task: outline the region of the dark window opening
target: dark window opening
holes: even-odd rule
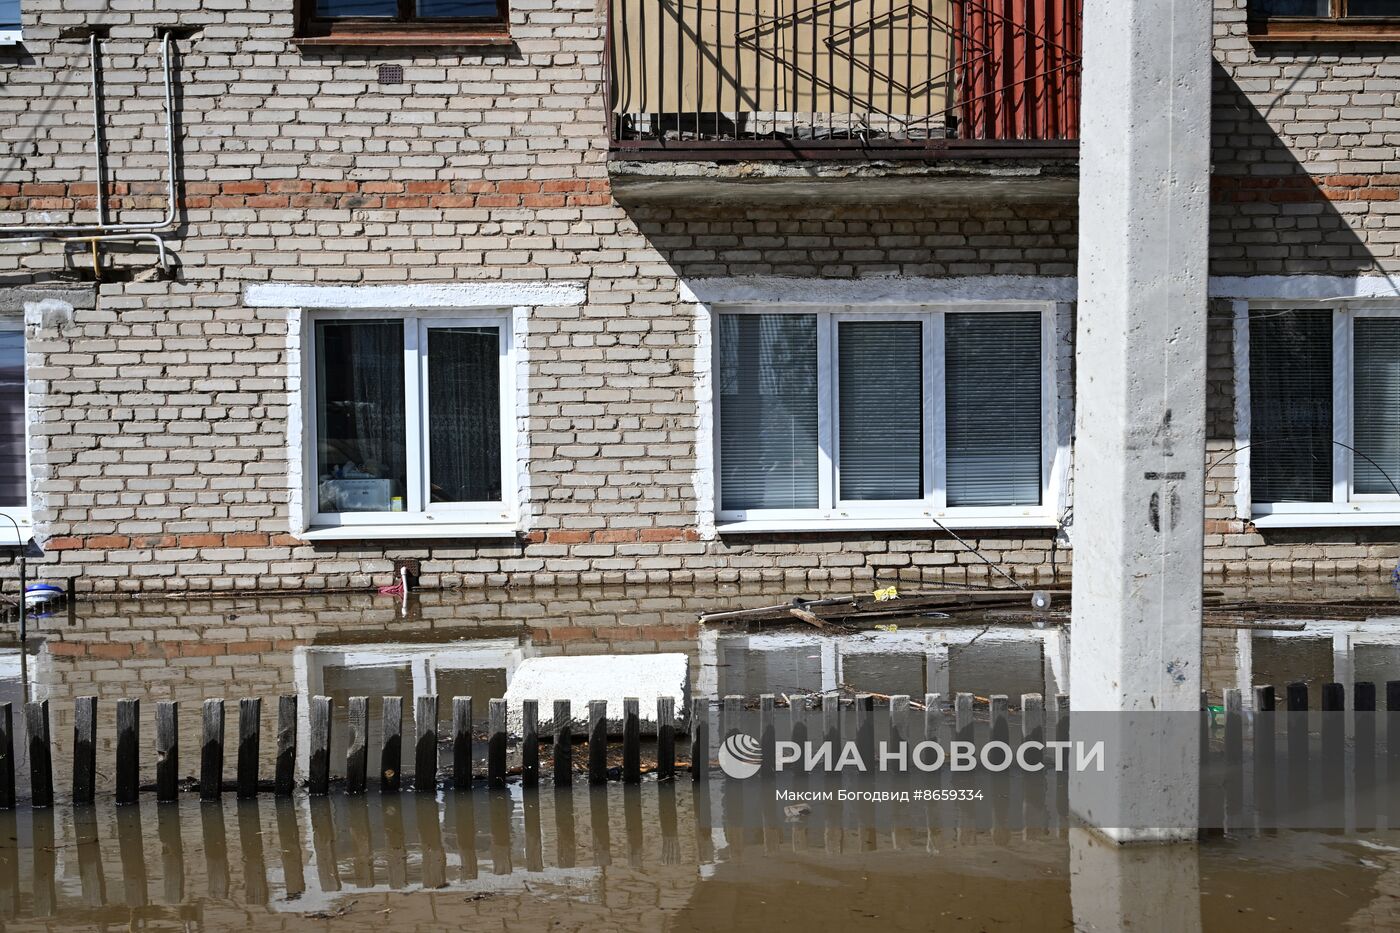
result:
[[[1252,38],[1301,41],[1318,40],[1349,41],[1400,41],[1400,0],[1249,0],[1249,31]]]
[[[498,44],[508,41],[508,0],[300,0],[298,34],[302,41],[368,45],[423,44]]]

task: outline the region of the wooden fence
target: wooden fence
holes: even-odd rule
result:
[[[621,769],[610,769],[608,702],[588,701],[583,761],[577,773],[591,784],[605,784],[614,772],[624,783],[637,784],[646,772],[668,782],[684,767],[695,781],[707,780],[711,766],[710,723],[715,712],[721,740],[734,731],[742,712],[755,708],[762,773],[773,774],[776,735],[840,741],[840,714],[854,713],[857,744],[873,746],[878,710],[885,710],[881,730],[892,740],[950,735],[961,742],[974,739],[974,709],[978,708],[985,740],[1023,742],[1069,739],[1069,697],[1058,694],[1048,710],[1040,693],[1020,696],[1020,735],[1012,740],[1010,698],[959,693],[950,698],[928,693],[920,703],[904,695],[817,696],[793,698],[784,718],[774,696],[697,699],[690,717],[690,761],[677,760],[678,715],[673,698],[658,699],[654,766],[643,770],[640,707],[636,697],[622,701]],[[1227,690],[1218,717],[1202,697],[1202,767],[1225,775],[1222,781],[1203,780],[1202,813],[1209,824],[1223,813],[1276,813],[1283,802],[1306,808],[1315,804],[1314,790],[1331,801],[1351,794],[1359,817],[1378,785],[1381,761],[1393,792],[1400,792],[1400,715],[1377,716],[1377,689],[1372,682],[1354,684],[1351,718],[1323,714],[1314,747],[1308,685],[1296,682],[1286,687],[1286,710],[1278,710],[1274,686],[1254,687],[1252,710],[1246,713],[1239,690]],[[565,787],[575,780],[575,739],[570,701],[554,701],[550,734],[542,734],[537,700],[522,702],[518,768],[510,768],[506,700],[489,700],[483,775],[475,773],[472,697],[451,698],[450,772],[440,775],[439,697],[416,697],[412,784],[403,779],[403,697],[380,697],[379,792],[432,794],[443,788],[470,790],[482,778],[488,788],[501,788],[516,775],[526,788],[541,783],[541,742],[552,746],[552,783]],[[206,699],[202,705],[198,782],[184,787],[214,801],[231,789],[243,800],[268,791],[285,798],[297,789],[298,696],[278,696],[273,775],[269,782],[261,772],[261,698],[238,700],[235,780],[225,782],[225,699]],[[181,792],[178,701],[158,701],[155,716],[155,785],[141,784],[140,700],[116,701],[115,802],[128,805],[152,789],[159,802],[175,801]],[[31,807],[53,806],[55,787],[49,700],[23,704]],[[92,805],[96,795],[98,698],[86,695],[74,701],[71,803]],[[314,695],[309,704],[307,791],[313,796],[326,796],[332,789],[332,698]],[[369,786],[370,697],[350,697],[343,792],[362,795]],[[11,704],[0,704],[0,810],[16,807],[15,732]],[[1346,713],[1345,686],[1332,682],[1321,687],[1322,713]],[[1386,712],[1400,712],[1400,679],[1385,683]],[[1248,802],[1242,782],[1248,774],[1252,782]]]

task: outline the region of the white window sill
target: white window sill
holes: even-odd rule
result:
[[[22,44],[22,31],[15,29],[0,29],[0,46],[12,46]]]
[[[1275,513],[1253,517],[1249,520],[1259,529],[1285,528],[1400,527],[1400,512],[1374,513],[1346,511],[1341,512],[1293,513]]]
[[[28,509],[22,507],[18,508],[0,508],[0,547],[18,547],[26,545],[33,537],[32,519]]]
[[[882,531],[919,531],[936,533],[941,529],[929,519],[872,519],[846,518],[842,519],[770,519],[716,522],[716,532],[721,535],[732,534],[839,532]],[[1030,516],[967,516],[947,517],[938,519],[944,527],[954,530],[1051,529],[1058,527],[1056,520],[1048,516],[1034,515]]]
[[[446,524],[436,523],[412,524],[402,523],[377,525],[369,524],[312,527],[296,533],[295,537],[308,542],[327,541],[392,540],[474,538],[510,539],[518,536],[519,530],[515,524],[455,523]]]

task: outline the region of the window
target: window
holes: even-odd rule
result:
[[[21,40],[22,21],[19,0],[0,0],[0,45],[14,45]]]
[[[1048,464],[1056,449],[1050,412],[1057,393],[1051,356],[1054,314],[1039,310],[1010,309],[884,312],[723,310],[716,317],[715,362],[717,517],[721,525],[805,529],[840,523],[902,523],[907,527],[933,527],[930,517],[980,522],[988,526],[1053,523]]]
[[[382,45],[422,45],[505,44],[509,42],[507,0],[298,0],[298,35],[304,43]]]
[[[1307,525],[1307,516],[1344,516],[1349,520],[1400,514],[1400,310],[1342,306],[1335,308],[1254,308],[1248,316],[1249,486],[1253,515],[1269,524],[1287,524],[1291,515]]]
[[[1249,0],[1248,18],[1249,34],[1256,39],[1364,41],[1400,40],[1400,0]]]
[[[18,322],[0,322],[0,544],[19,544],[29,539],[31,525],[28,491],[27,417],[24,330]]]
[[[310,324],[312,393],[307,404],[311,525],[320,526],[496,524],[514,522],[514,494],[510,481],[515,461],[510,321],[504,314],[464,318],[396,317],[346,314],[314,317]]]

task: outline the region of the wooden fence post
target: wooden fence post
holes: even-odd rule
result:
[[[156,709],[156,754],[157,800],[160,804],[177,800],[179,772],[178,717],[179,701],[158,701]]]
[[[426,695],[416,698],[415,723],[415,764],[414,787],[416,793],[435,793],[437,782],[438,758],[438,696]]]
[[[294,790],[297,741],[297,723],[298,697],[294,695],[280,695],[278,706],[278,721],[274,789],[275,795],[279,797],[290,796]]]
[[[84,806],[92,804],[95,797],[97,696],[83,696],[76,699],[74,713],[73,786],[72,795],[74,805]]]
[[[555,700],[553,710],[554,737],[553,752],[553,778],[555,786],[568,786],[572,784],[572,719],[571,702],[567,700]]]
[[[380,788],[380,793],[399,793],[401,785],[402,749],[402,697],[396,696],[382,696],[381,717],[382,738]]]
[[[53,805],[52,754],[50,742],[49,705],[47,700],[25,703],[26,727],[30,760],[31,786],[31,805],[35,808],[46,808]]]
[[[262,702],[261,698],[242,698],[239,703],[239,738],[237,764],[237,795],[239,799],[248,799],[256,797],[258,790],[260,743],[261,710]]]
[[[453,698],[452,730],[453,734],[453,785],[456,790],[471,790],[473,781],[472,716],[472,698],[468,696],[458,696]]]
[[[201,774],[200,789],[201,799],[207,801],[219,800],[222,793],[224,732],[225,728],[224,701],[220,699],[205,699],[202,710],[203,739],[201,753]]]
[[[332,724],[331,698],[324,696],[316,696],[311,699],[309,722],[309,738],[310,749],[308,779],[310,793],[314,796],[323,796],[328,793],[330,772],[330,755]]]
[[[134,803],[139,799],[139,699],[118,699],[116,708],[117,722],[116,766],[116,801],[118,805]]]

